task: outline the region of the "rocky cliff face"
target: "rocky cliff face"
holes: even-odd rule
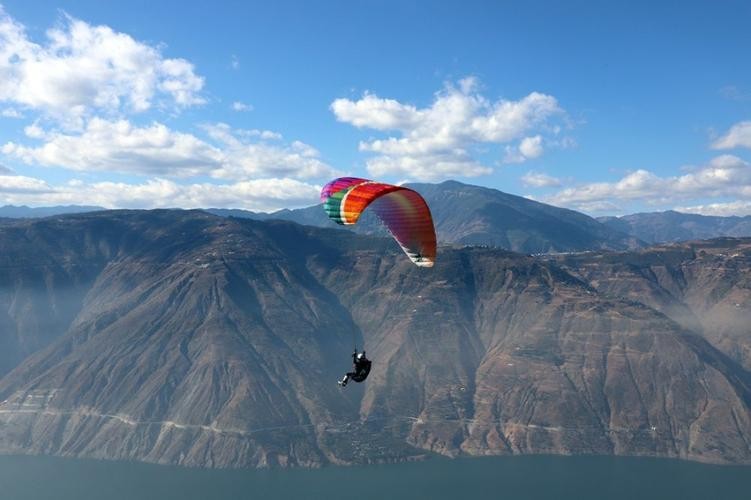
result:
[[[546,262],[497,249],[442,249],[435,269],[413,267],[391,241],[277,222],[223,219],[202,213],[158,211],[87,214],[7,226],[1,243],[21,257],[36,246],[39,252],[27,265],[1,271],[2,297],[30,296],[43,288],[51,299],[34,303],[40,317],[66,296],[71,302],[52,329],[23,327],[19,319],[0,324],[0,339],[44,336],[37,349],[0,380],[0,453],[41,453],[204,466],[312,465],[402,460],[435,452],[451,456],[523,453],[608,453],[671,456],[714,462],[751,462],[750,372],[698,334],[654,307],[605,290],[571,262]],[[340,390],[334,382],[347,368],[353,342],[366,348],[375,365],[367,382]],[[16,279],[37,272],[32,264],[48,253],[50,277],[64,269],[81,285],[77,296],[53,279]],[[47,249],[36,241],[56,242]]]

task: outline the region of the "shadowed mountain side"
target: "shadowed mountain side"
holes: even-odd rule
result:
[[[402,460],[434,452],[451,456],[520,453],[607,453],[670,456],[713,462],[751,462],[748,374],[698,336],[694,336],[659,312],[635,302],[601,296],[597,290],[556,265],[500,250],[442,248],[435,269],[421,269],[411,265],[393,241],[281,222],[222,219],[204,213],[159,211],[92,214],[30,224],[26,231],[92,234],[91,248],[109,248],[105,261],[64,335],[30,357],[0,380],[0,453],[35,453],[221,467],[314,465]],[[346,369],[353,342],[366,348],[375,365],[367,382],[339,390],[334,381]],[[111,231],[92,230],[102,223]]]
[[[572,255],[556,259],[569,270],[605,294],[641,302],[664,313],[686,328],[700,333],[722,351],[751,371],[751,239],[720,238],[714,240],[667,245],[636,252]]]
[[[453,243],[464,245],[489,245],[523,253],[540,253],[578,251],[600,249],[623,249],[639,247],[643,244],[635,238],[603,224],[584,214],[570,210],[556,207],[488,188],[448,181],[438,184],[407,184],[425,198],[431,210],[439,242],[443,244]],[[280,219],[320,227],[340,227],[328,219],[321,206],[317,206],[293,210],[283,210],[270,214],[262,214],[234,210],[210,209],[211,213],[224,216],[246,217],[259,220]],[[358,224],[346,227],[358,233],[383,235],[388,234],[376,216],[366,210]]]

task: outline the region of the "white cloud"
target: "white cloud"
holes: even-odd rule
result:
[[[240,63],[238,58],[236,55],[232,55],[230,64],[232,68],[236,70],[239,69]]]
[[[742,147],[751,149],[751,121],[744,121],[733,125],[727,133],[713,142],[712,147],[714,149],[730,149]]]
[[[51,190],[48,184],[44,180],[17,175],[10,171],[5,172],[0,168],[0,199],[5,196],[38,194],[47,195]]]
[[[505,146],[505,152],[504,163],[522,163],[529,159],[533,159],[541,156],[543,152],[542,139],[542,135],[538,135],[531,137],[526,137],[520,141],[519,146]]]
[[[489,174],[493,170],[473,160],[468,155],[456,154],[435,154],[431,155],[403,156],[379,156],[367,161],[368,172],[378,178],[385,176],[407,174],[418,180],[436,181],[456,175],[461,175],[470,177]]]
[[[15,172],[9,168],[1,164],[0,165],[0,176],[8,176],[15,175]]]
[[[7,118],[11,118],[18,119],[23,118],[23,114],[14,108],[5,108],[1,111],[0,112],[0,116]]]
[[[41,111],[70,126],[80,126],[80,118],[95,111],[118,112],[142,112],[157,104],[179,108],[204,103],[200,94],[205,80],[197,75],[192,64],[184,59],[164,58],[159,49],[136,40],[126,34],[117,32],[107,26],[94,26],[66,15],[59,26],[46,31],[47,40],[40,45],[29,38],[24,27],[0,8],[0,101],[23,107]]]
[[[173,131],[159,122],[140,128],[125,120],[109,121],[99,118],[91,118],[80,134],[68,134],[60,132],[47,132],[35,125],[26,128],[27,135],[44,139],[44,144],[35,147],[8,142],[0,148],[3,154],[15,157],[28,164],[63,168],[76,171],[117,172],[153,176],[186,178],[203,175],[232,180],[271,177],[316,178],[332,176],[337,172],[321,160],[319,152],[314,148],[297,140],[289,144],[271,144],[265,141],[279,141],[282,135],[268,130],[234,130],[226,124],[205,125],[204,129],[214,145],[191,134]]]
[[[12,143],[5,144],[2,148],[2,153],[16,157],[28,164],[57,167],[78,171],[101,171],[185,177],[207,173],[220,168],[224,159],[221,151],[192,135],[172,131],[162,124],[157,123],[144,127],[136,127],[126,120],[110,121],[94,117],[88,122],[84,131],[79,135],[69,135],[58,132],[46,133],[47,141],[39,147],[30,147]]]
[[[44,138],[46,134],[44,130],[36,123],[25,127],[24,130],[24,134],[28,137],[36,139],[40,139]]]
[[[254,110],[253,106],[239,101],[236,101],[232,103],[231,107],[234,111],[241,112],[248,112]]]
[[[731,196],[751,199],[751,165],[737,156],[729,155],[721,155],[711,160],[709,164],[682,176],[662,177],[643,169],[632,172],[616,182],[591,183],[564,189],[545,199],[546,202],[578,209],[585,210],[594,204],[630,201],[641,201],[655,205],[671,205],[681,200]]]
[[[372,128],[378,130],[402,130],[407,131],[419,125],[420,112],[416,107],[409,105],[404,105],[395,100],[389,99],[383,99],[371,94],[365,94],[361,99],[355,102],[345,98],[336,99],[331,105],[331,109],[339,121],[351,124],[359,128]]]
[[[490,173],[492,169],[479,163],[472,158],[471,149],[480,144],[503,144],[520,139],[519,152],[526,157],[533,158],[542,154],[542,135],[524,136],[534,128],[556,133],[549,123],[553,116],[564,114],[554,97],[534,92],[517,101],[502,100],[491,102],[479,94],[477,81],[471,77],[460,81],[458,87],[450,85],[436,94],[431,107],[422,108],[369,94],[356,101],[342,98],[334,100],[330,108],[339,121],[351,124],[359,128],[368,128],[380,131],[397,131],[398,136],[360,142],[359,150],[376,153],[376,157],[367,161],[368,170],[374,175],[385,173],[406,175],[425,180],[435,180],[452,176],[474,176]],[[429,163],[440,159],[440,165],[431,168]],[[419,172],[411,171],[417,164]]]
[[[524,138],[521,142],[519,148],[520,153],[526,157],[531,159],[536,158],[542,155],[543,151],[542,142],[542,138],[540,135],[536,135],[536,136]]]
[[[51,186],[42,180],[25,177],[11,177],[13,183],[7,183],[5,177],[0,176],[0,204],[22,204],[36,206],[63,204],[77,204],[94,205],[110,208],[201,208],[216,207],[239,208],[257,211],[273,211],[281,208],[312,205],[318,201],[320,187],[291,179],[281,178],[260,179],[227,184],[196,183],[192,184],[180,184],[165,179],[155,178],[139,184],[108,182],[86,183],[78,180],[55,186]]]
[[[561,180],[543,173],[539,173],[531,171],[525,174],[521,179],[524,185],[530,187],[561,187]]]
[[[731,216],[735,215],[740,216],[751,215],[751,201],[744,201],[738,200],[738,201],[719,203],[711,203],[699,205],[680,207],[676,207],[675,210],[687,213],[694,213],[702,215],[723,216]]]
[[[261,138],[267,140],[282,140],[282,134],[271,131],[265,130],[250,130],[250,137],[256,135]]]
[[[315,148],[299,141],[294,141],[288,145],[269,144],[264,140],[276,140],[282,137],[278,134],[269,131],[249,130],[234,130],[226,124],[217,124],[204,127],[209,136],[220,144],[224,160],[221,166],[210,175],[214,177],[228,179],[256,178],[260,176],[310,178],[330,177],[338,173],[320,159],[320,154]],[[262,142],[256,142],[254,138],[260,138]]]

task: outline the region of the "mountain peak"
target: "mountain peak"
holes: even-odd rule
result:
[[[424,197],[430,208],[435,224],[439,242],[443,244],[476,245],[488,245],[524,253],[538,253],[579,251],[599,249],[622,249],[640,246],[638,241],[583,214],[570,210],[556,207],[490,188],[466,184],[452,179],[438,184],[424,183],[408,184]],[[302,209],[276,212],[267,217],[254,216],[256,218],[280,218],[308,225],[334,227],[319,206]],[[358,224],[347,229],[366,234],[385,234],[385,230],[373,214],[366,210]]]

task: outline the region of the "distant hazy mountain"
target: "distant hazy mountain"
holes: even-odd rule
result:
[[[8,352],[0,382],[0,454],[27,453],[146,461],[202,466],[305,466],[402,460],[437,452],[446,456],[533,453],[659,455],[717,462],[751,463],[751,382],[735,351],[745,340],[713,346],[699,323],[683,322],[650,298],[671,294],[687,315],[700,315],[718,305],[717,316],[741,321],[751,305],[751,241],[737,241],[671,250],[596,254],[545,261],[493,248],[440,248],[436,267],[425,270],[412,265],[392,240],[283,222],[220,218],[200,211],[107,211],[0,224],[0,354]],[[347,368],[353,344],[366,348],[375,363],[369,381],[340,390],[334,382]]]
[[[751,216],[740,217],[736,216],[725,217],[680,213],[673,210],[663,212],[641,213],[617,217],[601,217],[597,219],[609,227],[633,236],[648,243],[674,242],[714,238],[727,236],[736,237],[744,237],[751,236]]]
[[[470,245],[489,245],[524,253],[564,252],[603,249],[627,249],[641,246],[641,242],[582,213],[549,205],[488,188],[448,181],[438,184],[411,184],[407,185],[422,194],[430,206],[438,234],[439,242]],[[319,205],[302,209],[284,210],[270,214],[242,213],[229,214],[225,211],[211,209],[212,214],[232,215],[263,220],[274,218],[322,227],[335,227]],[[351,229],[362,234],[385,234],[384,230],[375,216],[366,211],[361,221]]]
[[[103,210],[105,208],[94,206],[81,206],[77,205],[42,207],[36,207],[5,205],[0,208],[0,218],[38,218],[64,214],[81,213]]]

